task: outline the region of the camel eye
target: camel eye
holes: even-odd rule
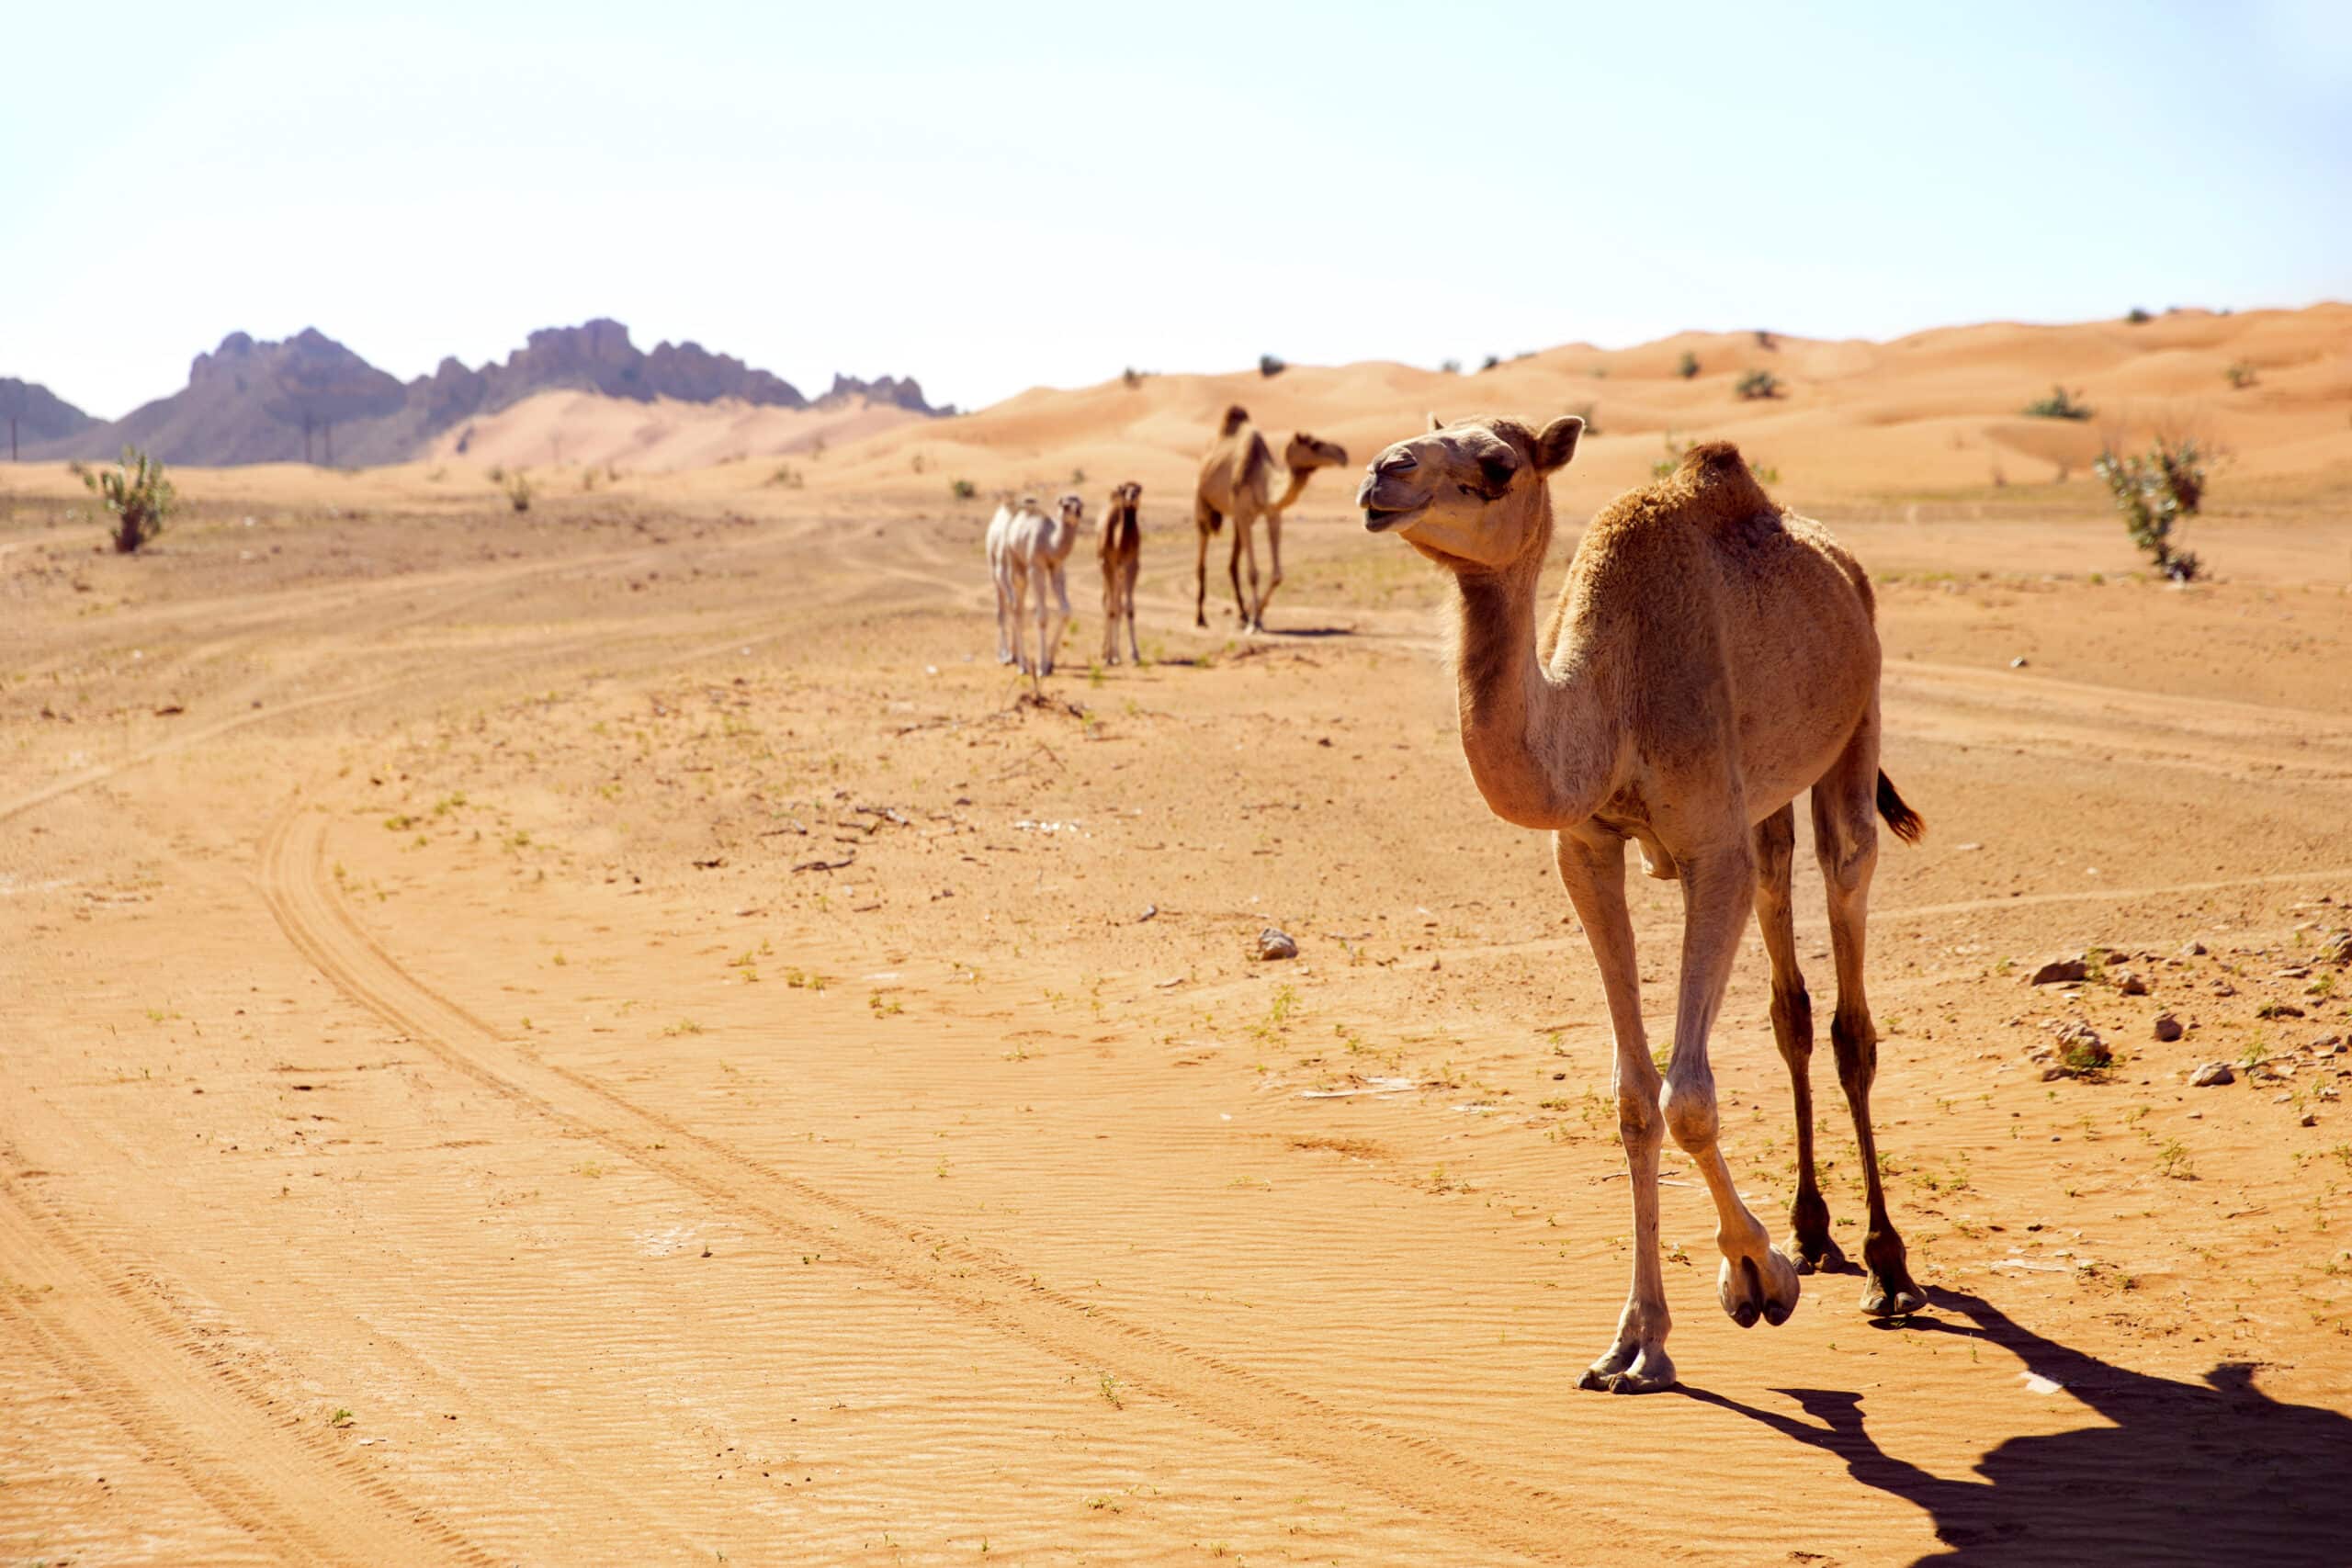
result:
[[[1519,467],[1516,457],[1506,451],[1484,456],[1478,460],[1485,489],[1492,495],[1498,495],[1508,488]]]

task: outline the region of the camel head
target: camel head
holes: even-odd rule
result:
[[[1284,449],[1284,467],[1295,472],[1327,467],[1345,466],[1349,459],[1344,446],[1317,438],[1306,432],[1300,430],[1291,436]]]
[[[1540,541],[1548,542],[1548,475],[1570,462],[1585,423],[1574,415],[1557,419],[1539,430],[1510,417],[1463,419],[1447,425],[1432,413],[1428,433],[1390,446],[1373,460],[1357,497],[1371,532],[1396,532],[1424,556],[1455,570],[1471,567],[1493,570],[1510,565]]]

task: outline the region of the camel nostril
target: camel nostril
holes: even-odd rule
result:
[[[1378,460],[1374,466],[1374,472],[1385,475],[1409,471],[1418,466],[1416,457],[1408,451],[1391,454]]]

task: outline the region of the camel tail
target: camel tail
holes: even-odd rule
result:
[[[1877,775],[1876,796],[1877,809],[1892,831],[1904,842],[1916,844],[1924,834],[1925,820],[1905,802],[1883,769]]]

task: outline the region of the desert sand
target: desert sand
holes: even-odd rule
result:
[[[471,454],[350,475],[291,467],[177,474],[187,508],[149,555],[116,558],[62,468],[0,468],[0,1555],[46,1562],[2335,1562],[2352,1525],[2351,973],[2329,946],[2352,921],[2352,309],[2063,328],[1969,327],[1880,346],[1698,336],[1613,354],[1566,347],[1459,378],[1388,365],[1122,381],[834,439],[789,458],[602,474],[526,452],[541,493],[517,516]],[[1541,840],[1488,816],[1460,758],[1437,572],[1350,513],[1352,471],[1320,476],[1293,516],[1270,636],[1192,630],[1189,468],[1232,400],[1370,455],[1423,412],[1596,410],[1600,431],[1554,483],[1566,534],[1681,438],[1733,436],[1872,570],[1885,648],[1886,768],[1930,825],[1920,847],[1884,846],[1872,908],[1879,1142],[1928,1313],[1867,1322],[1858,1274],[1812,1276],[1788,1325],[1739,1331],[1713,1304],[1713,1209],[1670,1145],[1663,1225],[1680,1391],[1632,1400],[1575,1391],[1624,1297],[1629,1224],[1599,984]],[[1090,506],[1122,478],[1144,483],[1143,668],[1089,669],[1099,635],[1090,551],[1072,558],[1076,621],[1043,706],[999,665],[978,541],[994,491],[1082,474]],[[2215,576],[2183,589],[2147,574],[2086,473],[2102,430],[2196,424],[2233,452],[2188,538]],[[1792,1130],[1751,936],[1713,1042],[1727,1158],[1758,1211],[1783,1223]],[[1824,1179],[1841,1243],[1859,1253],[1859,1174],[1825,1039],[1818,1057]],[[1669,1032],[1678,889],[1634,879],[1652,1032]],[[1800,844],[1798,945],[1824,1009],[1831,987],[1818,874]],[[2094,1028],[2117,1055],[2103,1075],[2048,1078],[2068,1024]],[[2017,413],[2057,380],[2098,410],[2079,425]],[[1730,391],[1754,363],[1788,382],[1769,404]],[[2088,954],[2083,981],[2030,985],[2045,960]],[[1296,960],[1255,957],[1266,925],[1297,939]]]

